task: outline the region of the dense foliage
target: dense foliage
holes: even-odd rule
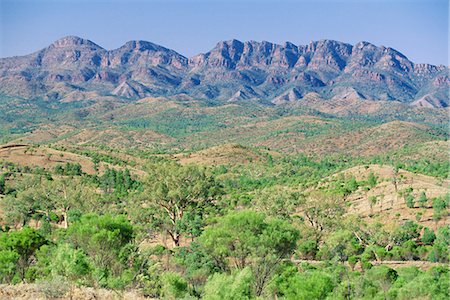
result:
[[[345,156],[333,156],[316,159],[302,155],[276,157],[265,151],[258,160],[245,165],[235,164],[214,166],[182,165],[160,156],[142,152],[134,156],[145,161],[140,175],[126,159],[115,158],[114,153],[97,155],[93,150],[75,150],[91,159],[99,167],[101,162],[109,165],[88,175],[78,163],[66,163],[50,168],[24,168],[11,163],[2,163],[0,182],[2,229],[0,233],[0,282],[10,284],[36,282],[57,289],[65,281],[71,286],[84,286],[117,290],[136,290],[145,296],[172,299],[415,299],[446,299],[449,292],[450,229],[447,224],[450,195],[432,196],[428,190],[415,190],[402,175],[404,169],[444,178],[442,166],[430,167],[423,159],[412,162],[376,157],[370,160]],[[394,207],[380,207],[384,195],[370,193],[381,185],[395,187],[394,197],[404,204],[406,209],[417,213],[415,218],[398,219],[385,224],[376,216],[380,212]],[[367,217],[349,213],[350,200],[358,196],[371,208]],[[368,168],[370,163],[387,164],[393,170],[388,180]],[[353,166],[364,166],[361,177],[344,172]],[[425,212],[431,221],[421,224]],[[426,263],[426,268],[418,268],[414,262]],[[405,265],[399,268],[392,261],[402,261]]]

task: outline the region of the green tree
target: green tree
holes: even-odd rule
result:
[[[53,276],[61,276],[72,282],[90,273],[90,268],[87,257],[82,250],[73,248],[74,247],[67,243],[63,243],[58,245],[53,254],[52,257],[50,268]]]
[[[385,300],[388,299],[388,292],[392,285],[396,280],[398,276],[397,272],[394,270],[388,267],[384,266],[376,266],[367,271],[366,277],[372,282],[372,283],[376,285],[383,291],[383,295]]]
[[[420,205],[420,207],[424,208],[428,200],[425,192],[423,191],[422,191],[419,198],[419,201],[418,201]]]
[[[254,293],[252,289],[254,279],[251,271],[248,267],[241,270],[234,270],[231,274],[219,273],[215,273],[207,282],[204,288],[204,291],[202,299],[208,300],[212,300],[231,299],[241,300],[254,299]]]
[[[284,220],[269,218],[263,214],[250,211],[240,211],[231,213],[219,219],[217,223],[207,228],[203,233],[199,239],[200,243],[212,257],[222,265],[226,265],[224,262],[230,260],[235,268],[242,270],[247,267],[251,268],[255,281],[254,287],[256,296],[260,296],[267,282],[273,274],[283,259],[290,257],[295,249],[297,241],[300,233]]]
[[[6,185],[5,174],[1,174],[3,175],[0,175],[0,194],[5,194],[6,190]]]
[[[435,235],[434,231],[426,227],[424,230],[423,234],[421,239],[422,241],[425,245],[429,245],[433,244],[434,240],[436,239],[436,235]]]
[[[276,299],[278,295],[284,299],[297,299],[301,300],[318,299],[326,299],[334,289],[335,285],[331,276],[325,272],[314,270],[309,270],[299,273],[296,266],[289,266],[284,269],[282,273],[274,278],[272,290],[274,290],[275,298]]]
[[[207,174],[203,168],[193,166],[181,167],[174,164],[165,164],[151,170],[146,182],[146,188],[144,204],[149,205],[155,210],[153,216],[156,220],[156,223],[169,234],[173,242],[174,247],[179,246],[182,230],[186,231],[186,224],[182,224],[185,214],[197,215],[202,216],[213,206],[213,200],[220,195],[220,188],[213,176]]]
[[[52,187],[54,192],[51,197],[52,205],[56,211],[62,215],[63,222],[63,226],[66,230],[69,225],[69,213],[71,209],[81,208],[88,205],[91,201],[90,200],[94,197],[92,192],[86,184],[85,184],[79,179],[72,178],[72,179],[63,178],[63,179],[56,180],[52,183]]]
[[[10,283],[12,279],[16,273],[19,257],[19,254],[15,251],[11,250],[0,250],[0,283]]]
[[[373,174],[375,173],[371,172],[370,172],[368,176],[368,180],[367,181],[370,188],[374,188],[376,186],[378,179],[378,177]]]
[[[405,201],[408,208],[413,208],[414,206],[415,200],[413,195],[409,194],[405,197]]]
[[[38,231],[27,226],[18,231],[14,231],[6,233],[0,233],[0,251],[9,251],[10,259],[13,255],[12,252],[17,253],[18,257],[17,262],[17,270],[20,278],[22,281],[25,277],[25,273],[28,268],[37,249],[38,249],[43,245],[47,243],[47,241],[43,235]]]
[[[417,239],[420,235],[419,228],[420,230],[420,226],[416,223],[410,220],[408,220],[401,226],[396,229],[393,235],[394,241],[397,245],[401,245],[405,242]]]
[[[296,208],[302,203],[304,203],[304,199],[299,192],[292,191],[292,190],[282,186],[276,186],[272,187],[265,188],[256,192],[255,196],[252,201],[252,203],[256,209],[265,213],[266,215],[280,217],[285,219],[289,218],[291,214],[295,212]]]
[[[128,253],[126,250],[128,245],[132,243],[134,236],[133,227],[125,217],[120,215],[116,216],[105,215],[101,216],[94,214],[86,214],[81,217],[79,221],[73,223],[67,230],[67,239],[75,248],[83,250],[94,264],[96,280],[102,285],[107,285],[109,279],[113,276],[120,276],[124,270],[129,267],[126,257],[121,259],[121,255]]]
[[[450,226],[445,226],[438,229],[436,236],[433,246],[428,256],[428,260],[435,262],[449,262],[450,258]]]
[[[162,296],[166,299],[179,299],[183,298],[188,292],[188,287],[187,283],[184,278],[176,273],[168,272],[162,275],[162,281],[163,282],[162,289]]]
[[[448,215],[448,211],[447,208],[448,204],[444,199],[440,197],[437,197],[433,199],[433,204],[432,202],[433,208],[433,218],[437,221],[441,219],[444,216]]]
[[[345,211],[340,198],[335,195],[323,192],[314,192],[308,196],[304,205],[304,214],[306,223],[314,230],[314,233],[316,245],[320,244],[323,234],[330,230],[334,230]]]
[[[409,280],[406,280],[400,277],[397,281],[404,281],[403,285],[398,289],[396,298],[403,299],[447,299],[450,287],[450,276],[448,267],[444,266],[434,267],[425,272],[421,272],[412,278],[406,278]]]

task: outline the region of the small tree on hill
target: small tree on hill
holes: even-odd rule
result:
[[[411,194],[407,194],[405,198],[405,201],[408,208],[413,208],[415,203],[415,200],[413,195]]]
[[[371,196],[368,198],[369,202],[369,203],[371,214],[373,214],[373,206],[376,205],[376,204],[378,200],[376,196]]]
[[[422,191],[419,198],[419,204],[421,208],[424,208],[428,200],[426,195],[424,191]]]
[[[374,188],[376,186],[378,179],[378,177],[373,174],[375,173],[371,172],[370,171],[368,178],[368,184],[370,188]]]

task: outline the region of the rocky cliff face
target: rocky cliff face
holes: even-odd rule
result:
[[[265,42],[231,40],[219,42],[211,51],[188,58],[174,51],[146,41],[130,41],[118,49],[107,50],[88,40],[71,36],[60,39],[41,51],[25,56],[0,59],[0,93],[24,98],[45,97],[57,101],[73,91],[92,92],[124,98],[136,99],[148,96],[165,96],[186,95],[196,98],[204,98],[228,101],[242,101],[253,99],[269,100],[276,104],[302,100],[302,94],[315,93],[324,99],[355,98],[375,100],[396,100],[426,107],[446,107],[450,104],[448,92],[450,81],[447,67],[413,63],[396,50],[363,42],[353,45],[331,40],[312,41],[309,45],[295,45],[288,42],[282,45]]]

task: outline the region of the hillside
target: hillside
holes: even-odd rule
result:
[[[7,116],[5,120],[3,142],[54,144],[62,146],[83,145],[103,146],[118,149],[136,148],[155,152],[191,152],[225,144],[239,144],[251,147],[268,148],[272,150],[289,154],[298,153],[323,156],[335,154],[346,154],[368,157],[409,147],[417,147],[433,141],[445,141],[448,136],[446,128],[447,109],[416,108],[400,103],[359,100],[342,102],[334,101],[316,102],[321,100],[309,100],[303,105],[281,107],[262,104],[256,102],[240,103],[208,103],[198,100],[178,100],[163,98],[145,98],[133,103],[94,103],[85,103],[86,106],[67,106],[68,104],[56,104],[47,109],[30,107],[28,111],[24,110],[22,116]],[[4,113],[9,113],[6,105]],[[41,114],[50,116],[45,118]]]
[[[32,145],[22,144],[9,144],[5,145],[0,145],[0,163],[10,163],[21,168],[38,169],[42,169],[48,172],[53,172],[56,167],[60,166],[64,167],[66,164],[75,165],[80,165],[81,171],[91,175],[96,174],[103,174],[105,170],[113,168],[118,170],[123,169],[126,167],[130,169],[132,173],[141,176],[145,174],[143,171],[128,165],[129,162],[116,157],[103,154],[109,162],[105,161],[105,158],[96,163],[95,163],[93,158],[87,155],[74,153],[73,151],[59,150],[53,148],[42,146],[37,147]],[[96,150],[94,153],[102,155],[101,151]]]
[[[210,165],[232,165],[247,164],[267,159],[263,152],[248,148],[240,145],[226,144],[227,145],[217,146],[200,151],[191,153],[186,153],[178,154],[173,156],[180,164],[185,165],[191,164]]]
[[[432,199],[438,197],[445,197],[449,190],[450,181],[439,179],[433,177],[401,170],[396,173],[392,167],[383,165],[371,165],[367,166],[357,166],[341,172],[335,175],[354,176],[357,181],[362,181],[367,180],[369,173],[373,173],[377,178],[377,184],[368,191],[359,189],[348,196],[346,200],[350,205],[348,210],[348,214],[355,214],[374,222],[380,222],[386,224],[395,224],[399,225],[408,220],[415,221],[424,226],[437,229],[440,226],[444,226],[450,220],[448,216],[440,220],[433,220]],[[411,194],[415,199],[414,207],[407,207],[405,199],[407,189],[412,189]],[[428,200],[422,204],[419,203],[419,199],[422,192],[424,192]],[[376,197],[376,203],[371,203],[370,198]]]

